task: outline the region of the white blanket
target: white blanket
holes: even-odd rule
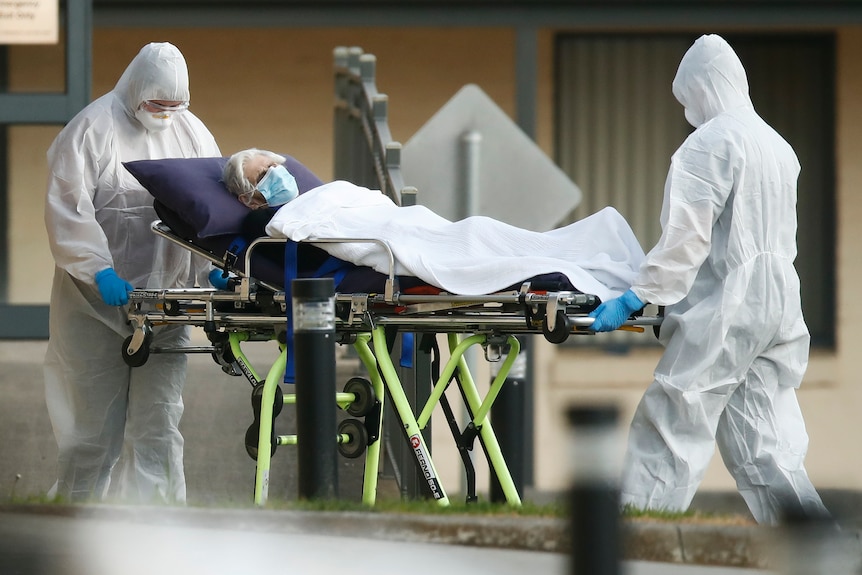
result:
[[[266,228],[267,235],[299,241],[339,238],[371,238],[385,241],[394,253],[397,275],[411,275],[451,293],[473,295],[493,293],[541,273],[562,272],[581,291],[594,294],[605,300],[617,296],[629,287],[645,257],[642,249],[624,218],[614,208],[607,208],[575,223],[547,232],[537,232],[521,229],[480,215],[451,223],[423,206],[399,207],[382,193],[342,181],[335,181],[306,192],[279,209]],[[333,244],[316,244],[335,257],[385,273],[389,273],[389,260],[382,247],[372,243]]]

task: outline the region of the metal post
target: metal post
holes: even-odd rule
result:
[[[459,180],[461,197],[460,212],[462,219],[479,214],[481,188],[481,161],[482,135],[479,131],[470,129],[463,132],[460,137],[459,144]],[[464,355],[467,368],[472,374],[476,373],[478,362],[475,348],[470,348]],[[469,420],[470,416],[465,405],[463,419]],[[474,451],[470,450],[467,454],[472,464]],[[463,479],[465,484],[469,481],[465,475]]]
[[[616,454],[616,424],[619,410],[613,406],[576,406],[569,409],[568,418],[572,430],[571,483],[570,493],[571,537],[570,575],[619,575],[621,571],[620,560],[619,493]]]
[[[481,187],[480,176],[482,134],[475,130],[468,130],[461,135],[460,143],[461,151],[460,173],[462,197],[461,216],[465,218],[479,213]]]
[[[517,491],[523,498],[525,480],[526,456],[524,432],[526,428],[525,415],[526,415],[525,402],[527,398],[526,380],[527,356],[522,350],[516,359],[491,409],[491,416],[503,457],[506,463]],[[506,502],[506,496],[496,475],[491,473],[489,499],[496,503]],[[495,378],[498,372],[494,367],[500,364],[492,364],[491,379]]]
[[[336,373],[335,362],[335,310],[334,283],[332,278],[309,278],[292,280],[292,294],[295,358],[298,458],[298,490],[300,499],[333,499],[337,493],[336,417],[334,399]]]
[[[523,25],[516,28],[515,65],[516,91],[515,95],[516,111],[516,121],[521,130],[532,139],[536,138],[537,97],[539,50],[539,32],[535,26]],[[525,485],[534,485],[534,438],[535,434],[534,407],[535,402],[534,383],[534,375],[535,353],[534,336],[526,335],[518,338],[521,345],[521,353],[526,359],[526,364],[519,394],[519,406],[512,406],[511,409],[519,408],[522,423],[514,439],[517,443],[500,443],[505,456],[507,450],[522,453],[521,468],[518,472],[519,481],[515,481],[519,492],[524,493]]]
[[[859,548],[857,536],[853,531],[847,532],[840,529],[836,520],[828,515],[813,515],[805,511],[796,501],[783,505],[780,526],[774,534],[776,541],[772,548],[773,555],[769,563],[777,568],[776,573],[783,575],[799,575],[816,573],[820,574],[859,573]]]

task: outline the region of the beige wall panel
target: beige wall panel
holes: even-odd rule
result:
[[[52,92],[61,93],[65,91],[65,73],[64,69],[65,47],[65,39],[61,37],[59,44],[43,45],[7,45],[9,62],[9,92]]]
[[[554,52],[554,31],[544,30],[538,33],[537,41],[538,45],[536,98],[536,123],[534,139],[537,144],[547,155],[553,159],[555,130],[554,123]]]
[[[11,126],[9,130],[9,211],[8,230],[10,279],[8,301],[15,304],[45,304],[49,302],[54,266],[47,240],[47,234],[44,223],[44,208],[47,173],[46,151],[59,131],[60,126]]]
[[[358,46],[378,57],[377,88],[391,97],[390,122],[393,138],[404,143],[465,83],[477,83],[511,115],[514,105],[513,33],[507,30],[421,29],[358,28],[354,29],[278,29],[164,30],[130,29],[96,30],[94,38],[94,86],[97,93],[110,89],[124,67],[142,45],[150,41],[169,41],[178,46],[187,59],[191,80],[192,110],[207,123],[225,154],[247,147],[262,147],[294,155],[325,180],[332,178],[333,49],[338,46]]]
[[[862,435],[862,388],[860,382],[858,357],[862,344],[859,328],[862,312],[858,302],[859,285],[862,280],[862,225],[862,196],[859,192],[862,179],[862,101],[859,96],[862,92],[862,27],[841,28],[837,34],[836,137],[836,226],[836,312],[837,348],[834,354],[828,354],[818,362],[830,365],[821,380],[830,382],[823,389],[809,393],[804,388],[801,395],[810,409],[806,412],[812,443],[808,464],[813,476],[823,477],[823,484],[862,489],[862,460],[859,449],[859,439]],[[816,369],[818,357],[813,354],[812,363]]]
[[[838,77],[837,96],[838,106],[836,124],[838,145],[837,150],[837,228],[838,302],[839,312],[837,318],[839,352],[859,352],[858,324],[862,319],[862,309],[858,304],[858,287],[862,281],[862,257],[859,252],[862,245],[862,196],[860,189],[862,174],[862,102],[862,28],[845,29],[839,34],[838,51],[838,68],[841,72]]]
[[[43,304],[49,301],[53,269],[53,261],[48,248],[43,216],[45,189],[47,174],[46,151],[61,126],[21,126],[9,126],[7,134],[9,139],[7,183],[9,187],[8,203],[9,281],[8,303],[21,304]],[[65,90],[64,45],[62,41],[58,45],[9,46],[9,92],[38,92],[61,93]]]

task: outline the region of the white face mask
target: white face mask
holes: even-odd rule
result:
[[[172,124],[173,118],[173,112],[163,111],[155,113],[142,109],[138,109],[135,113],[136,117],[148,132],[159,132],[165,130]]]
[[[276,165],[270,167],[257,185],[257,191],[262,195],[269,206],[273,207],[285,204],[292,200],[298,196],[298,188],[294,176],[282,165]]]

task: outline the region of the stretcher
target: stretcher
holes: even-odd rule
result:
[[[384,439],[384,419],[396,419],[407,447],[397,452],[416,463],[426,494],[442,505],[449,504],[449,492],[440,479],[426,436],[434,410],[442,409],[465,466],[467,502],[476,500],[475,475],[469,453],[478,441],[508,504],[520,505],[520,496],[505,461],[491,422],[490,412],[518,357],[521,336],[537,334],[558,345],[573,336],[585,336],[592,321],[587,314],[600,302],[598,297],[575,288],[564,274],[535,276],[489,295],[457,295],[395,273],[392,245],[364,237],[328,238],[325,242],[379,243],[389,257],[387,272],[360,267],[329,270],[329,278],[342,273],[333,296],[334,331],[338,345],[353,347],[368,377],[351,377],[340,392],[333,389],[333,405],[350,415],[338,425],[334,439],[342,456],[364,459],[362,501],[372,506],[376,501]],[[297,404],[291,369],[292,343],[290,286],[300,271],[288,263],[290,253],[319,248],[272,238],[257,238],[243,246],[235,244],[248,210],[229,194],[220,179],[226,158],[190,158],[132,162],[123,164],[153,196],[160,221],[153,224],[153,232],[235,274],[225,291],[208,288],[141,290],[131,291],[127,317],[133,333],[123,343],[122,356],[131,367],[143,365],[151,353],[209,353],[224,372],[248,380],[252,387],[252,422],[245,436],[246,451],[256,462],[254,500],[259,506],[267,502],[271,459],[277,447],[298,444],[297,434],[278,434],[274,421],[285,406]],[[400,206],[416,205],[416,190],[404,184],[400,167],[401,144],[392,141],[387,119],[388,98],[377,90],[375,79],[376,59],[357,48],[335,48],[334,177],[380,191]],[[396,367],[394,341],[404,344],[413,337],[415,349],[430,350],[430,391],[419,398],[408,397],[408,386]],[[166,324],[182,324],[203,330],[210,345],[177,349],[160,349],[151,345],[154,327]],[[480,392],[465,356],[473,348],[481,349],[486,359],[499,366],[486,392]],[[270,365],[259,369],[250,362],[243,347],[262,341],[278,341],[280,356]],[[295,177],[301,195],[324,183],[298,160],[287,155],[285,165]],[[446,392],[451,386],[459,390],[467,417],[458,425]],[[661,323],[658,317],[632,317],[622,329],[639,330]],[[284,267],[274,266],[265,253],[282,249]],[[445,340],[446,351],[438,350],[438,339]],[[402,468],[400,480],[411,484]],[[386,445],[390,463],[393,451]],[[601,233],[613,235],[608,227]]]
[[[340,423],[334,439],[342,456],[354,458],[364,455],[362,502],[371,505],[375,504],[381,455],[384,403],[389,400],[427,485],[427,493],[443,506],[449,504],[449,493],[441,482],[423,433],[437,407],[444,409],[455,440],[462,452],[479,442],[508,504],[520,505],[520,497],[499,447],[489,414],[520,350],[519,335],[537,334],[558,345],[572,336],[590,334],[588,313],[599,303],[597,296],[543,284],[544,278],[529,278],[511,290],[485,295],[454,295],[429,286],[404,290],[392,266],[379,289],[333,294],[336,343],[353,346],[368,376],[351,378],[340,392],[334,393],[333,404],[352,416]],[[156,221],[152,232],[201,256],[235,275],[225,291],[210,288],[135,290],[129,294],[128,320],[134,332],[124,342],[121,355],[130,367],[142,366],[152,353],[210,353],[225,373],[245,377],[251,385],[254,422],[246,435],[246,450],[256,462],[254,502],[262,506],[267,501],[271,458],[277,446],[297,444],[297,435],[277,435],[274,421],[285,405],[295,405],[297,396],[284,390],[292,342],[287,315],[292,306],[288,288],[254,278],[254,253],[265,245],[287,241],[271,238],[258,238],[246,248],[242,262],[233,255],[219,256],[174,233],[165,223]],[[406,333],[435,341],[438,334],[445,336],[448,357],[432,378],[432,389],[426,402],[415,409],[409,403],[392,358],[392,335]],[[211,345],[171,349],[151,347],[153,326],[178,323],[202,329]],[[481,348],[486,359],[500,364],[487,392],[481,395],[464,355],[472,347]],[[280,356],[264,371],[250,364],[242,345],[260,341],[278,341]],[[457,386],[470,419],[462,429],[456,429],[452,409],[443,393],[452,385]],[[623,329],[638,330],[661,323],[659,317],[638,316],[627,321]],[[475,477],[468,458],[463,458],[467,479],[467,501],[476,500]],[[372,238],[333,238],[332,242],[380,242]]]

